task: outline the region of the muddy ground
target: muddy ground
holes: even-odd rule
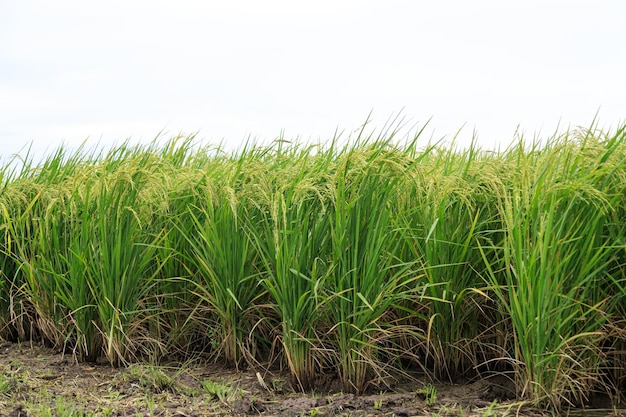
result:
[[[502,378],[492,378],[459,385],[430,384],[426,380],[398,384],[389,392],[377,392],[359,396],[344,394],[331,387],[328,391],[303,394],[293,392],[286,381],[287,376],[279,372],[258,374],[253,371],[239,372],[199,360],[170,366],[132,365],[128,368],[116,369],[106,365],[78,363],[68,354],[62,354],[41,346],[0,342],[0,416],[22,417],[57,416],[176,416],[180,417],[203,416],[399,416],[474,416],[539,415],[537,410],[524,409],[513,403],[512,385]]]

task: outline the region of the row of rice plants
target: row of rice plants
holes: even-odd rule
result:
[[[608,140],[599,146],[588,131],[577,143],[565,141],[555,144],[538,159],[533,158],[533,152],[521,154],[518,160],[516,187],[501,195],[499,206],[506,236],[500,251],[506,292],[501,291],[502,287],[494,287],[497,296],[508,301],[502,304],[511,318],[516,337],[516,358],[521,366],[517,374],[519,391],[535,398],[550,400],[556,406],[566,400],[583,402],[591,388],[599,383],[607,320],[613,320],[616,306],[623,304],[623,292],[615,292],[623,278],[622,263],[615,265],[625,247],[612,238],[624,234],[623,220],[624,172],[625,153],[618,141]]]
[[[230,155],[218,149],[194,147],[194,137],[176,138],[163,145],[131,146],[126,143],[104,154],[58,151],[36,167],[27,160],[19,173],[6,165],[0,175],[0,294],[3,338],[38,339],[90,361],[103,357],[115,366],[139,359],[204,351],[235,366],[261,367],[278,360],[290,370],[295,389],[310,390],[322,376],[336,374],[345,390],[362,394],[368,387],[383,385],[409,368],[417,368],[439,380],[454,380],[491,372],[511,372],[521,399],[557,408],[569,403],[584,403],[595,389],[615,393],[624,388],[624,298],[626,146],[624,128],[610,133],[586,130],[553,137],[543,146],[520,143],[500,153],[418,146],[420,135],[399,146],[393,130],[377,137],[363,134],[342,148],[335,139],[326,146],[299,146],[279,142],[269,147],[247,147]]]

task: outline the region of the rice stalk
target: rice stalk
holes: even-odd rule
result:
[[[336,363],[343,390],[362,394],[376,375],[380,376],[380,341],[391,336],[386,326],[386,317],[401,300],[410,296],[404,289],[409,288],[408,281],[418,279],[412,272],[413,263],[401,262],[394,256],[401,244],[401,234],[394,227],[393,214],[397,177],[402,175],[403,163],[393,159],[392,154],[387,154],[384,142],[370,148],[351,152],[344,156],[337,168],[333,182],[332,211],[329,216],[332,251],[332,259],[325,299],[329,323],[333,323],[330,333],[336,357]]]
[[[611,204],[602,191],[582,179],[573,181],[558,174],[561,167],[555,160],[564,161],[563,152],[569,151],[567,142],[560,146],[557,142],[551,150],[539,155],[533,151],[526,153],[520,149],[516,155],[520,177],[509,190],[503,190],[499,203],[505,231],[498,263],[484,257],[488,272],[488,280],[511,321],[516,335],[513,356],[515,360],[518,394],[537,404],[548,404],[557,409],[567,402],[583,403],[591,388],[597,383],[601,341],[605,338],[602,329],[607,317],[603,309],[606,300],[594,297],[597,284],[603,281],[611,256],[611,249],[603,239],[606,216]]]

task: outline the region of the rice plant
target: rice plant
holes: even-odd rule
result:
[[[275,181],[261,184],[259,203],[258,218],[250,218],[249,233],[263,259],[262,282],[275,304],[282,328],[281,335],[284,352],[292,377],[292,386],[303,391],[312,389],[321,364],[315,354],[316,326],[320,325],[317,306],[320,288],[323,284],[327,267],[329,247],[329,224],[326,218],[324,200],[317,175],[320,165],[312,164],[309,153],[305,151],[294,161],[276,173]]]
[[[191,291],[198,296],[201,305],[196,307],[190,319],[210,325],[216,322],[219,349],[226,361],[237,366],[244,360],[249,363],[254,363],[256,347],[252,335],[252,329],[256,325],[255,302],[264,295],[259,291],[256,253],[244,227],[246,212],[241,202],[237,201],[233,188],[225,187],[218,191],[206,193],[204,206],[197,215],[192,210],[179,220],[192,224],[192,228],[183,232],[188,245],[188,250],[185,254],[186,265],[193,277]],[[202,306],[208,307],[208,311],[204,313]]]
[[[338,376],[343,390],[361,394],[373,387],[384,387],[408,369],[419,369],[436,380],[454,380],[490,372],[513,372],[519,398],[555,410],[568,405],[584,405],[594,391],[619,397],[625,389],[624,330],[626,189],[626,127],[605,133],[592,128],[566,132],[542,144],[520,141],[503,151],[488,153],[473,145],[466,151],[420,143],[419,133],[400,144],[397,119],[377,135],[365,133],[365,125],[354,140],[343,141],[338,135],[325,145],[307,146],[281,139],[267,148],[250,144],[231,155],[218,148],[196,146],[194,135],[136,147],[126,143],[106,151],[58,150],[37,165],[27,155],[0,168],[0,336],[14,340],[39,340],[74,354],[78,360],[106,360],[117,367],[145,357],[158,361],[169,355],[193,356],[200,350],[235,366],[270,367],[278,364],[290,370],[293,388],[304,391],[316,388],[321,377]]]
[[[332,253],[332,263],[329,275],[327,303],[329,307],[329,321],[332,325],[331,332],[339,375],[345,391],[363,393],[375,376],[381,376],[382,368],[379,359],[379,347],[384,339],[389,338],[393,332],[386,321],[386,316],[399,300],[417,295],[404,289],[410,287],[407,282],[418,278],[412,271],[413,263],[402,262],[394,256],[402,242],[400,233],[394,226],[393,220],[397,177],[402,176],[405,166],[388,153],[384,143],[379,143],[361,151],[348,152],[339,163],[333,180],[332,211],[329,216]]]
[[[614,247],[604,239],[608,214],[613,204],[612,197],[596,187],[598,172],[582,164],[590,162],[569,158],[571,152],[577,152],[568,141],[553,143],[551,149],[541,152],[518,150],[519,178],[510,188],[501,191],[499,206],[505,230],[505,237],[500,249],[502,270],[496,270],[498,263],[485,259],[489,272],[489,282],[511,321],[515,334],[515,349],[513,356],[517,371],[518,393],[536,403],[549,403],[556,408],[568,401],[583,403],[593,386],[599,382],[600,346],[604,337],[603,326],[607,318],[606,299],[598,296],[598,285],[604,282]],[[585,173],[571,178],[571,172]]]
[[[457,174],[445,174],[432,171],[426,181],[416,178],[408,198],[411,205],[405,219],[411,222],[407,229],[412,234],[406,241],[410,251],[406,258],[420,259],[424,275],[429,285],[426,293],[429,299],[426,313],[428,317],[426,361],[431,364],[436,378],[451,380],[472,369],[484,359],[472,351],[471,345],[481,332],[479,303],[475,302],[476,289],[484,286],[476,272],[477,262],[481,260],[475,241],[486,220],[473,195],[473,186]],[[435,169],[442,169],[437,161]]]

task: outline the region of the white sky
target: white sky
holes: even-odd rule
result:
[[[163,129],[167,137],[182,132],[197,132],[205,143],[223,143],[234,150],[250,137],[266,143],[280,135],[315,142],[331,139],[336,128],[349,132],[359,127],[373,110],[373,127],[382,127],[388,118],[401,111],[411,125],[422,126],[430,118],[426,138],[452,137],[462,126],[460,142],[469,142],[475,130],[482,148],[509,145],[519,124],[528,138],[549,136],[559,126],[589,126],[598,111],[600,127],[613,128],[626,120],[626,3],[622,0],[473,0],[418,1],[414,0],[322,0],[312,1],[278,0],[178,1],[136,0],[82,1],[76,0],[0,0],[0,158],[4,159],[31,142],[39,153],[56,148],[62,142],[72,147],[84,141],[106,147],[129,138],[134,142],[149,142]]]

